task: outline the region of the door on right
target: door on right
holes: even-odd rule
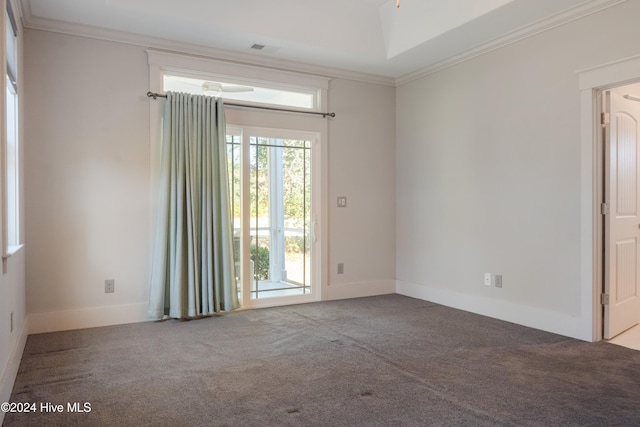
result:
[[[609,300],[604,302],[604,338],[609,339],[640,323],[640,172],[640,149],[639,145],[640,123],[640,102],[624,98],[622,94],[607,90],[604,94],[604,110],[609,119],[605,123],[605,201],[609,212],[604,216],[605,228],[604,280],[605,296]]]

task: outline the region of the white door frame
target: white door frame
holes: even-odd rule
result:
[[[251,274],[248,262],[241,263],[243,270],[242,278],[243,298],[242,309],[261,308],[297,304],[322,300],[323,278],[323,250],[326,250],[323,240],[318,232],[317,228],[324,229],[320,225],[324,205],[322,194],[323,185],[322,154],[324,144],[322,132],[318,131],[301,130],[248,125],[228,122],[227,128],[242,129],[242,162],[248,164],[248,155],[249,137],[254,136],[273,138],[285,138],[311,140],[313,145],[311,158],[312,178],[312,216],[310,226],[311,244],[312,248],[311,255],[312,259],[311,294],[298,296],[275,297],[255,300],[250,298],[250,278]],[[248,212],[242,212],[242,227],[245,232],[242,236],[242,258],[246,260],[250,259],[250,234],[246,231],[250,228]],[[249,179],[249,170],[243,164],[242,171],[242,180],[248,187]],[[242,195],[244,207],[249,206],[249,193],[243,190]],[[244,111],[244,117],[251,116]],[[257,117],[260,113],[252,114]]]
[[[600,296],[603,291],[603,235],[604,231],[600,205],[603,201],[603,175],[604,171],[603,140],[599,116],[602,111],[601,103],[597,102],[597,96],[600,91],[640,81],[640,55],[631,57],[578,71],[581,106],[581,303],[581,317],[579,337],[589,341],[600,341],[603,337],[603,310],[600,301]]]

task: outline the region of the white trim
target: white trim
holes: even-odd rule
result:
[[[585,316],[584,326],[586,334],[591,327],[591,341],[598,341],[602,339],[602,328],[601,324],[602,316],[597,313],[601,308],[599,301],[599,295],[601,291],[601,279],[602,253],[597,251],[601,244],[602,228],[600,222],[596,220],[599,216],[598,200],[602,200],[602,178],[599,174],[597,164],[603,161],[602,156],[597,148],[598,144],[591,140],[591,135],[596,135],[597,121],[595,117],[596,112],[594,108],[595,94],[593,90],[585,90],[580,93],[581,101],[581,200],[580,209],[581,213],[580,278],[581,311]]]
[[[581,107],[581,270],[581,311],[584,315],[583,329],[591,331],[591,341],[602,341],[603,310],[599,302],[599,296],[603,291],[602,274],[603,261],[602,256],[603,245],[602,236],[603,232],[599,213],[600,205],[603,201],[601,184],[604,164],[601,155],[602,140],[597,119],[599,108],[596,102],[596,95],[598,91],[640,80],[640,54],[577,71],[579,84]]]
[[[33,334],[98,327],[140,322],[151,321],[147,314],[148,307],[148,303],[143,303],[107,306],[52,312],[28,314],[29,334]]]
[[[627,1],[628,0],[593,0],[581,4],[510,32],[502,36],[489,41],[478,46],[400,77],[396,79],[396,86],[402,85],[440,71],[503,47],[582,18],[608,8]]]
[[[8,246],[5,252],[2,256],[2,272],[3,274],[7,274],[8,270],[8,259],[17,254],[24,247],[23,243],[18,245]]]
[[[579,90],[584,91],[584,90],[603,89],[619,86],[638,80],[640,67],[640,54],[636,55],[588,68],[576,71],[579,79]]]
[[[9,245],[4,253],[3,252],[2,258],[5,260],[13,256],[19,252],[24,246],[24,244],[20,244],[16,245]]]
[[[22,323],[22,328],[20,331],[16,331],[18,334],[18,338],[13,341],[13,347],[9,356],[8,362],[0,378],[0,402],[9,402],[15,382],[27,339],[27,321]],[[2,425],[4,418],[4,413],[0,410],[0,425]]]
[[[454,308],[526,326],[582,340],[591,341],[591,336],[584,333],[582,317],[576,317],[535,307],[521,305],[502,300],[482,296],[465,294],[442,288],[438,288],[398,280],[396,290],[398,294],[433,302]]]
[[[396,284],[395,280],[377,280],[379,281],[356,282],[335,284],[331,284],[326,288],[327,293],[325,298],[322,300],[335,300],[373,296],[392,294],[396,293]]]
[[[320,301],[319,292],[310,294],[295,296],[275,297],[271,298],[265,297],[266,298],[253,299],[242,306],[240,310],[247,310],[282,306],[302,304],[316,302]]]
[[[147,49],[148,61],[149,66],[158,66],[162,70],[181,72],[185,72],[192,75],[197,74],[211,74],[217,77],[224,76],[234,79],[241,78],[257,82],[285,84],[317,89],[328,89],[330,77],[317,75],[312,75],[289,71],[267,68],[260,66],[235,63],[224,60],[174,53],[164,52],[152,49]]]
[[[170,50],[187,54],[200,55],[238,63],[251,64],[274,69],[329,76],[389,86],[398,86],[437,72],[507,45],[511,44],[624,2],[629,0],[591,0],[511,32],[453,56],[397,78],[298,62],[225,50],[125,32],[34,17],[31,12],[28,0],[23,0],[19,2],[24,27],[36,30],[46,31],[129,44],[156,49]]]
[[[8,249],[8,224],[7,219],[8,208],[7,185],[8,180],[6,159],[7,157],[7,118],[6,105],[7,99],[6,94],[7,78],[6,80],[7,71],[6,42],[5,37],[2,37],[2,52],[0,56],[2,71],[2,85],[0,97],[0,106],[2,104],[0,124],[0,162],[2,162],[0,169],[0,216],[2,222],[0,227],[1,231],[0,239],[2,243],[3,263],[3,274],[7,274],[7,264],[6,264]],[[5,26],[7,13],[6,8],[6,1],[2,3],[2,21],[0,30],[4,36],[6,33]],[[17,71],[18,77],[20,73],[19,67]],[[17,44],[17,36],[14,38]],[[18,88],[20,88],[22,82],[20,82]],[[17,132],[21,129],[18,127]],[[17,144],[20,144],[18,139]]]

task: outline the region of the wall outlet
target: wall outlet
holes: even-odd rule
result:
[[[338,263],[337,266],[337,274],[343,274],[344,272],[344,264],[342,263]]]
[[[114,293],[115,291],[115,280],[113,279],[108,279],[106,280],[105,281],[105,293]]]
[[[492,274],[490,273],[484,273],[484,285],[487,286],[491,287],[492,285]]]
[[[340,207],[347,207],[347,200],[346,196],[340,196],[338,197],[337,198],[337,206]]]
[[[502,275],[498,275],[496,273],[494,280],[496,289],[497,288],[502,288]]]

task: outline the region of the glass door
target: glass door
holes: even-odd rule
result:
[[[236,252],[236,264],[241,285],[241,299],[245,307],[275,305],[300,302],[317,299],[313,281],[313,245],[314,235],[312,155],[318,135],[283,130],[240,128],[228,128],[227,134],[230,186],[233,203],[234,227],[234,248]]]

